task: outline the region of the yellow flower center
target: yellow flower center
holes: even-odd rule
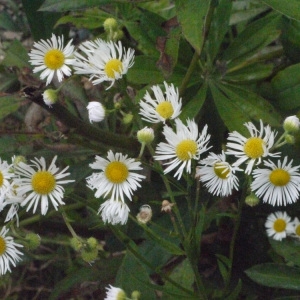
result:
[[[297,225],[296,229],[295,227],[295,232],[298,237],[300,237],[300,223],[299,225]]]
[[[121,61],[118,59],[111,59],[111,60],[107,62],[104,68],[105,74],[106,72],[107,77],[114,79],[115,79],[115,72],[120,73],[122,72],[123,68],[123,66],[122,61]]]
[[[0,172],[0,186],[1,188],[4,182],[4,177],[1,171]]]
[[[230,172],[229,168],[221,162],[217,163],[215,163],[214,167],[214,171],[217,176],[222,179],[226,179]]]
[[[264,153],[264,149],[263,147],[264,143],[263,139],[262,139],[258,137],[250,137],[246,142],[244,146],[244,151],[246,155],[250,158],[255,159],[261,157]]]
[[[273,229],[277,232],[282,232],[284,231],[286,227],[286,223],[284,219],[278,219],[274,222],[273,227]]]
[[[195,141],[191,140],[183,140],[177,145],[176,150],[176,154],[179,159],[183,161],[185,161],[191,159],[197,152],[197,144]]]
[[[269,178],[271,183],[276,186],[284,186],[289,183],[290,179],[290,175],[286,170],[280,169],[275,169],[270,173]]]
[[[173,107],[171,103],[167,101],[162,101],[164,102],[159,103],[156,108],[156,112],[162,117],[165,119],[168,119],[173,115],[174,111]]]
[[[37,193],[42,195],[46,195],[52,192],[56,185],[56,181],[55,178],[52,173],[51,173],[47,171],[37,171],[33,176],[31,182],[33,190]]]
[[[51,49],[45,54],[44,58],[44,62],[48,69],[55,70],[60,68],[63,66],[65,59],[63,52],[57,49]]]
[[[0,236],[0,256],[4,254],[6,250],[6,242],[4,238]]]
[[[105,174],[108,180],[113,183],[118,184],[124,182],[128,177],[129,172],[127,166],[122,162],[117,161],[113,161],[108,164],[105,170]]]

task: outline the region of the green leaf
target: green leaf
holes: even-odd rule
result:
[[[184,105],[182,111],[180,115],[180,119],[183,121],[184,121],[189,118],[192,119],[196,117],[204,103],[206,98],[207,93],[207,89],[208,87],[206,82],[205,82],[198,91],[196,95]]]
[[[135,58],[135,62],[132,68],[128,70],[127,77],[128,81],[129,81],[136,84],[154,84],[161,83],[164,79],[164,78],[161,71],[156,67],[156,59],[152,57],[146,56],[138,56]]]
[[[261,50],[279,37],[281,31],[277,28],[280,20],[280,16],[272,14],[270,14],[265,17],[261,18],[254,22],[249,24],[233,41],[225,51],[222,59],[228,61],[228,69],[235,65],[246,60]]]
[[[255,282],[262,285],[270,287],[288,289],[296,290],[300,290],[300,269],[298,268],[287,266],[282,264],[268,263],[263,263],[265,264],[256,265],[245,271],[248,276]]]
[[[269,241],[272,247],[276,253],[283,257],[287,262],[291,262],[298,266],[300,266],[300,244],[298,240],[290,240],[286,239],[280,242],[272,239],[269,240]]]
[[[7,30],[14,31],[18,31],[18,28],[12,18],[6,11],[2,11],[0,14],[0,28]]]
[[[238,299],[238,297],[242,288],[242,281],[243,280],[239,279],[238,283],[234,289],[229,295],[225,297],[225,300],[233,300]]]
[[[300,1],[298,0],[290,0],[286,1],[278,0],[263,0],[264,3],[270,6],[275,10],[291,18],[293,18],[299,20],[300,20]]]
[[[43,4],[39,9],[39,11],[58,12],[74,11],[75,10],[84,9],[93,7],[97,7],[101,5],[109,4],[116,1],[110,0],[71,0],[73,1],[67,0],[59,0],[61,1],[53,0],[46,0]]]
[[[154,285],[152,290],[150,287],[150,282],[149,277],[145,269],[141,263],[129,252],[127,252],[117,274],[116,281],[116,286],[120,287],[126,291],[128,298],[134,290],[140,291],[141,295],[141,299],[150,300],[155,299]]]
[[[199,53],[202,47],[204,39],[203,35],[204,31],[205,18],[208,11],[210,0],[175,0],[175,5],[178,19],[180,24],[182,28],[183,35],[196,51]]]
[[[21,101],[19,100],[21,100],[18,96],[10,95],[8,96],[6,96],[0,97],[0,119],[1,119],[14,112],[19,108]]]
[[[274,90],[274,95],[276,100],[276,104],[278,105],[280,109],[289,110],[295,109],[300,107],[299,99],[300,89],[300,63],[288,67],[281,71],[277,73],[275,77],[272,80],[272,87]]]
[[[194,281],[194,273],[192,268],[188,259],[185,259],[184,261],[177,266],[175,268],[172,272],[170,276],[171,280],[172,279],[182,286],[188,289],[192,293],[193,293],[193,289],[192,288]],[[177,288],[173,285],[171,283],[167,282],[164,287],[164,291],[168,294],[178,293],[178,295],[181,295],[181,299],[188,299],[189,294],[184,294],[183,291]],[[167,296],[169,295],[165,295],[163,299],[174,299],[173,297],[171,298]]]
[[[9,67],[14,66],[21,68],[26,67],[30,67],[29,61],[29,57],[27,51],[24,47],[21,42],[15,39],[11,44],[6,52],[6,54],[4,60],[2,61],[2,65]]]
[[[263,120],[264,123],[268,123],[269,125],[277,127],[281,126],[281,116],[270,103],[256,93],[252,92],[248,89],[243,88],[239,86],[219,84],[218,87],[227,97],[232,102],[238,107],[249,120],[249,118],[256,121]]]

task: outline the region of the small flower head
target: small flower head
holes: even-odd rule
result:
[[[122,289],[115,287],[114,287],[111,285],[108,286],[110,287],[106,287],[107,293],[106,291],[106,296],[104,300],[126,300],[127,298],[126,293]]]
[[[114,31],[118,29],[118,23],[116,19],[112,18],[107,18],[104,22],[103,24],[105,32],[106,31],[110,31],[110,30]]]
[[[106,42],[100,39],[93,42],[89,41],[85,42],[79,47],[83,54],[75,53],[76,61],[74,67],[76,73],[90,75],[90,79],[94,85],[101,83],[105,81],[111,82],[109,88],[120,78],[127,73],[128,69],[132,67],[134,63],[134,50],[130,48],[126,51],[121,42],[115,43],[111,41],[110,42]]]
[[[89,116],[89,119],[91,123],[94,122],[101,122],[105,117],[105,110],[102,104],[98,102],[94,101],[90,101],[87,107]]]
[[[266,221],[265,224],[267,235],[275,240],[281,241],[284,238],[293,231],[293,224],[292,224],[290,216],[288,216],[286,212],[276,211],[278,212],[273,213],[268,216]]]
[[[246,205],[251,206],[249,207],[253,207],[259,204],[260,200],[253,192],[251,194],[246,197],[245,201]]]
[[[163,200],[162,202],[161,211],[164,212],[169,213],[172,211],[172,207],[176,204],[172,203],[171,203],[167,200]]]
[[[208,189],[208,191],[214,195],[225,197],[231,195],[233,189],[238,190],[238,179],[234,172],[242,170],[237,167],[233,167],[226,161],[226,157],[223,151],[222,154],[218,155],[211,152],[208,157],[200,161],[201,166],[197,170],[196,174]]]
[[[286,156],[283,161],[284,162],[278,161],[277,165],[271,161],[265,161],[264,164],[267,168],[263,169],[257,169],[253,171],[253,176],[254,180],[251,185],[251,188],[258,197],[262,197],[263,201],[268,203],[274,206],[276,205],[280,206],[294,203],[298,200],[300,189],[300,174],[298,171],[300,166],[292,167],[292,160],[288,164]]]
[[[165,94],[158,85],[151,88],[154,94],[154,100],[147,91],[144,100],[140,101],[140,114],[142,115],[142,119],[146,121],[151,123],[155,123],[164,122],[169,119],[174,119],[178,117],[181,112],[182,103],[179,95],[178,88],[175,89],[173,84],[169,85],[164,81],[165,89]]]
[[[6,162],[8,161],[2,161],[0,157],[0,208],[2,207],[4,199],[11,190],[12,188],[11,181],[14,177],[14,173],[12,171],[12,165],[10,165]]]
[[[289,133],[293,134],[299,132],[300,127],[300,123],[299,119],[295,114],[294,116],[290,116],[285,119],[283,125],[284,130]]]
[[[64,47],[64,37],[57,37],[53,33],[51,39],[43,40],[34,43],[33,48],[29,54],[30,58],[30,62],[33,66],[37,66],[33,70],[34,73],[42,71],[40,77],[43,81],[47,77],[46,85],[48,85],[52,80],[55,74],[56,74],[59,82],[61,82],[64,76],[71,76],[71,68],[67,65],[72,65],[74,61],[72,57],[74,52],[74,47],[72,44],[71,46],[72,40]]]
[[[106,159],[96,156],[96,161],[89,166],[93,169],[100,170],[100,173],[94,173],[87,178],[87,186],[92,189],[96,189],[95,195],[96,199],[102,196],[107,197],[109,194],[112,199],[119,199],[124,202],[124,193],[131,201],[131,197],[134,191],[140,186],[139,182],[146,177],[135,172],[141,170],[140,162],[138,162],[131,158],[127,158],[127,155],[123,155],[122,153],[118,153],[114,154],[111,150],[109,151]]]
[[[203,129],[200,135],[197,124],[192,120],[187,119],[187,126],[183,124],[181,120],[177,119],[175,120],[176,126],[176,134],[173,129],[166,125],[164,127],[163,133],[168,143],[161,142],[156,149],[156,155],[153,157],[157,160],[166,160],[165,165],[169,165],[164,171],[165,174],[169,172],[178,167],[178,168],[174,176],[180,179],[184,170],[191,174],[191,167],[192,159],[199,160],[201,154],[209,149],[207,145],[211,135],[207,134],[207,124]]]
[[[100,206],[98,213],[100,213],[103,221],[105,223],[109,223],[113,225],[119,224],[123,225],[127,223],[129,212],[130,210],[126,203],[122,201],[111,199],[106,201]]]
[[[149,222],[151,220],[152,216],[152,210],[150,206],[148,205],[142,205],[140,208],[140,210],[136,217],[139,223],[145,224]]]
[[[66,173],[67,167],[60,172],[59,169],[55,164],[57,156],[55,156],[47,170],[45,158],[31,160],[32,165],[21,162],[16,166],[15,172],[19,177],[14,180],[17,194],[26,195],[21,203],[21,206],[27,206],[26,212],[33,207],[33,213],[35,213],[38,205],[41,204],[41,214],[44,215],[47,213],[50,200],[56,211],[58,206],[65,204],[62,200],[64,195],[64,189],[61,185],[75,181],[73,180],[61,180],[70,174]]]
[[[17,262],[21,260],[21,255],[24,255],[16,248],[20,247],[24,247],[23,246],[17,243],[15,243],[13,237],[7,236],[6,236],[9,230],[4,226],[1,230],[0,233],[0,275],[4,275],[7,271],[11,272],[10,264],[11,266],[12,264],[15,268]]]
[[[150,144],[154,139],[154,132],[152,128],[144,127],[144,128],[138,131],[137,134],[137,138],[140,143],[145,144]]]
[[[53,89],[48,89],[44,91],[43,96],[44,103],[50,107],[57,102],[58,98],[58,91]]]
[[[292,225],[293,223],[293,232],[291,234],[292,236],[297,238],[300,239],[300,222],[298,218],[297,217],[293,220]]]
[[[275,137],[277,133],[272,131],[269,125],[264,127],[262,121],[260,121],[260,130],[257,129],[253,123],[249,122],[245,124],[250,134],[249,138],[245,137],[236,131],[229,134],[228,141],[229,141],[226,146],[227,148],[226,154],[233,155],[239,159],[232,165],[239,166],[246,161],[247,165],[245,173],[250,175],[254,166],[260,164],[263,158],[269,157],[279,157],[278,153],[271,153],[270,150],[274,144]]]

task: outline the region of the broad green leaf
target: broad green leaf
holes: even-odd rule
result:
[[[9,47],[6,53],[4,60],[2,61],[2,65],[9,67],[14,66],[21,68],[26,67],[30,67],[29,61],[29,57],[27,51],[24,47],[21,42],[15,39]]]
[[[0,119],[1,119],[10,114],[16,111],[19,107],[21,103],[21,99],[17,96],[11,95],[7,96],[4,96],[0,97]]]
[[[254,281],[259,284],[270,287],[287,289],[300,290],[300,269],[298,268],[287,266],[283,264],[267,263],[263,263],[265,264],[256,265],[250,268],[245,271],[248,276]]]
[[[17,87],[19,86],[19,82],[17,76],[14,74],[8,74],[3,72],[3,73],[0,74],[0,91],[4,92],[8,90],[13,87]]]
[[[276,241],[272,239],[269,240],[269,241],[271,245],[275,252],[284,258],[287,262],[291,262],[293,263],[299,267],[300,265],[300,244],[298,240],[290,240],[286,239],[282,241]]]
[[[265,17],[261,18],[254,22],[249,24],[233,41],[225,51],[222,59],[228,62],[228,68],[230,68],[238,63],[242,62],[246,60],[278,38],[281,32],[278,28],[277,29],[280,20],[280,16],[272,14],[270,14]]]
[[[150,300],[155,299],[155,294],[154,289],[154,285],[152,290],[150,287],[150,280],[145,268],[130,252],[127,252],[124,258],[116,277],[116,286],[120,287],[125,290],[129,297],[134,290],[140,291],[141,295],[141,299]]]
[[[206,15],[208,11],[210,0],[175,0],[176,11],[179,22],[182,28],[183,35],[196,51],[196,52],[200,53],[203,43],[203,39],[205,19]]]
[[[252,19],[258,15],[262,14],[264,12],[269,9],[267,6],[263,5],[263,6],[250,9],[244,9],[240,11],[237,11],[231,14],[230,18],[229,25],[235,25],[241,22],[244,22]]]
[[[184,261],[177,266],[175,268],[172,272],[170,276],[170,278],[177,282],[179,284],[184,287],[188,290],[190,290],[191,294],[193,293],[193,289],[192,288],[194,281],[194,273],[192,268],[188,259],[185,259]],[[170,291],[173,293],[177,293],[181,295],[182,299],[188,299],[189,294],[183,294],[183,291],[179,289],[170,283],[168,281],[165,285],[164,289],[166,292]],[[164,295],[164,299],[175,299],[167,295]]]
[[[180,116],[179,116],[182,121],[184,121],[189,118],[192,119],[196,117],[204,103],[206,98],[207,93],[207,89],[208,87],[206,82],[205,82],[198,91],[197,94],[184,105],[181,113]]]
[[[220,0],[218,5],[215,10],[209,32],[207,43],[207,48],[209,55],[211,61],[213,61],[215,58],[223,41],[224,37],[228,30],[229,26],[229,22],[231,11],[232,5],[232,1],[230,0]]]
[[[117,1],[109,0],[71,0],[73,1],[67,0],[59,0],[61,1],[53,0],[45,0],[43,4],[39,9],[39,11],[58,12],[74,11],[75,10],[83,9],[100,6],[100,5],[104,5],[109,4]]]
[[[18,31],[18,27],[17,27],[15,22],[13,21],[11,16],[5,11],[2,11],[0,14],[0,28],[7,30],[14,31]]]
[[[157,61],[155,58],[147,56],[138,56],[135,58],[135,62],[132,68],[128,70],[127,77],[128,81],[129,81],[136,84],[155,84],[163,82],[164,78],[161,71],[156,67],[156,63]]]
[[[244,123],[249,121],[249,115],[244,111],[239,103],[229,97],[221,91],[219,89],[213,82],[210,82],[209,86],[216,106],[219,114],[224,123],[230,132],[235,130],[239,132],[244,135],[249,134],[247,130],[243,125]]]
[[[228,296],[226,296],[224,300],[233,300],[238,299],[238,297],[242,288],[242,282],[240,278],[235,288],[230,293]]]
[[[251,119],[256,121],[263,120],[264,123],[268,123],[270,125],[279,127],[281,124],[281,116],[270,103],[263,98],[257,94],[247,89],[238,86],[230,85],[219,84],[218,87],[230,101],[234,103],[243,113],[248,119]]]
[[[274,95],[276,99],[276,104],[282,109],[286,110],[290,110],[295,109],[300,107],[299,97],[300,91],[300,63],[290,66],[279,72],[277,74],[272,80],[272,87],[274,90]]]
[[[293,18],[299,20],[300,20],[300,1],[298,0],[290,0],[286,1],[278,0],[263,0],[264,3],[270,6],[275,10],[291,18]]]

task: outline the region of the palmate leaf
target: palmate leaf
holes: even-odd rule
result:
[[[300,269],[298,268],[287,266],[283,264],[269,263],[263,263],[265,264],[256,265],[252,267],[245,271],[248,276],[254,281],[259,284],[270,287],[288,289],[296,290],[300,290]]]
[[[298,0],[290,0],[286,1],[278,0],[263,0],[263,2],[271,7],[275,10],[291,18],[293,18],[299,20],[300,20],[300,1]]]

